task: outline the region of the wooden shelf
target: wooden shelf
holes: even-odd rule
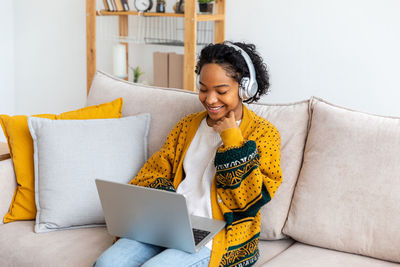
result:
[[[165,13],[147,12],[127,11],[109,11],[101,10],[97,12],[97,16],[111,16],[130,15],[140,16],[155,17],[184,17],[184,14],[174,13]]]
[[[111,11],[101,10],[97,11],[96,6],[96,0],[86,0],[86,25],[87,47],[87,92],[88,94],[94,76],[96,71],[96,16],[118,16],[119,26],[119,36],[128,36],[128,16],[163,17],[180,17],[184,19],[184,89],[189,90],[195,90],[195,82],[196,76],[194,72],[196,61],[197,27],[197,22],[202,21],[213,21],[214,25],[214,42],[219,43],[225,40],[225,21],[226,0],[214,0],[214,14],[197,14],[197,0],[185,0],[185,11],[183,14],[171,13],[164,13],[148,12],[140,13],[136,11]],[[121,42],[127,46],[127,43]],[[128,57],[128,48],[127,50],[127,59]]]
[[[121,12],[111,11],[101,10],[96,12],[97,17],[98,16],[115,16],[132,15],[136,16],[153,17],[179,17],[184,18],[184,14],[182,13],[164,13],[148,12],[126,11],[119,11]],[[221,21],[225,19],[225,16],[222,14],[197,14],[197,21]]]

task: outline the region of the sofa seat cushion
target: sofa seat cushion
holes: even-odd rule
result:
[[[113,238],[107,232],[105,227],[101,227],[59,231],[39,234],[33,233],[34,221],[20,221],[6,224],[0,226],[0,266],[40,266],[44,267],[51,266],[69,266],[84,267],[92,266],[97,257],[112,244]]]
[[[364,256],[343,252],[307,245],[302,243],[296,242],[283,252],[262,266],[269,267],[322,267],[320,266],[329,267],[399,267],[400,265],[395,263],[376,259]]]
[[[33,230],[34,226],[34,221],[19,221],[0,226],[0,262],[0,266],[12,266],[16,267],[23,266],[41,266],[45,267],[50,266],[77,266],[92,266],[97,257],[110,246],[112,245],[112,238],[107,232],[105,227],[100,227],[60,231],[36,234]],[[260,257],[255,266],[261,266],[287,249],[295,242],[291,239],[284,239],[272,241],[259,241]]]
[[[275,240],[269,241],[264,241],[260,240],[259,243],[259,248],[260,256],[254,267],[261,266],[283,252],[296,242],[292,239],[288,238],[288,239]]]

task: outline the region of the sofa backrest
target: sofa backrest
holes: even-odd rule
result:
[[[98,71],[94,78],[87,101],[87,106],[95,105],[102,103],[109,102],[109,99],[123,98],[123,103],[122,116],[134,115],[140,113],[151,113],[151,119],[148,144],[148,155],[150,156],[155,152],[161,148],[169,132],[178,121],[187,114],[198,112],[202,110],[202,106],[197,99],[197,95],[193,92],[178,90],[172,90],[167,88],[155,87],[132,83],[119,79],[105,73]]]
[[[122,112],[124,116],[147,112],[151,114],[151,121],[149,137],[149,155],[160,149],[172,127],[185,115],[203,110],[202,106],[197,97],[197,93],[182,90],[178,90],[148,86],[127,82],[101,72],[97,72],[93,81],[86,105],[94,105],[110,101],[123,96],[124,103]],[[253,104],[248,107],[275,125],[281,134],[282,151],[281,158],[281,164],[283,176],[283,182],[273,200],[262,208],[261,214],[262,220],[261,239],[271,240],[284,238],[282,231],[288,212],[295,184],[300,170],[307,131],[308,119],[309,119],[308,106],[309,100],[286,104]]]

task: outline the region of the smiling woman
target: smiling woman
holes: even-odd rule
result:
[[[132,240],[121,238],[100,256],[95,266],[194,266],[251,266],[259,259],[258,242],[260,231],[260,208],[273,198],[282,181],[280,165],[280,134],[272,124],[245,107],[242,102],[255,102],[268,91],[269,83],[266,67],[253,45],[241,43],[227,43],[211,44],[202,50],[196,68],[199,99],[205,108],[202,112],[191,114],[181,119],[171,131],[162,148],[147,161],[135,178],[130,181],[131,184],[175,192],[185,196],[189,213],[192,215],[226,221],[226,226],[196,253],[190,254],[171,248],[166,249]]]
[[[242,104],[239,95],[239,85],[237,81],[227,75],[227,72],[219,65],[214,63],[210,63],[203,66],[199,80],[200,85],[199,94],[199,99],[208,112],[207,123],[210,127],[214,126],[217,121],[227,116],[230,111],[234,111],[235,120],[241,120],[242,116]]]

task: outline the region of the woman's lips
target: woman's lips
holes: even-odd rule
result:
[[[212,113],[217,113],[224,107],[222,106],[224,105],[220,106],[213,107],[206,105],[208,111]]]

